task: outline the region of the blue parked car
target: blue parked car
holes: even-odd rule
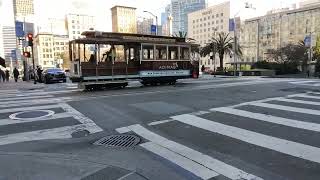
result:
[[[60,69],[56,68],[51,68],[53,69],[47,69],[42,72],[42,82],[44,82],[46,84],[57,82],[64,82],[65,84],[66,80],[66,75],[64,71]]]

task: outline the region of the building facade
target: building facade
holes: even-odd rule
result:
[[[153,20],[152,18],[148,19],[146,18],[144,18],[137,21],[137,33],[140,34],[152,34],[151,29],[152,24],[153,26]]]
[[[14,14],[16,16],[25,16],[23,17],[27,16],[35,14],[34,13],[34,1],[32,0],[13,0]]]
[[[38,33],[47,32],[52,33],[50,34],[63,35],[68,35],[67,24],[69,23],[64,19],[49,18],[45,23],[41,24],[38,25],[37,29]],[[73,29],[71,32],[72,33]],[[72,28],[72,25],[71,26]]]
[[[319,5],[320,4],[320,0],[305,0],[301,2],[300,2],[299,6],[300,4],[300,8],[308,7],[316,5]]]
[[[11,53],[12,50],[16,50],[17,46],[17,42],[16,38],[15,27],[13,26],[3,26],[2,29],[3,48],[4,54],[4,58],[5,56],[7,66],[10,67]]]
[[[112,30],[113,32],[126,33],[137,33],[137,23],[136,8],[123,6],[115,6],[111,8],[112,18]]]
[[[318,35],[320,35],[320,4],[315,6],[310,6],[292,10],[282,11],[278,13],[268,14],[264,16],[246,20],[242,25],[240,43],[242,47],[243,53],[243,57],[242,61],[249,62],[253,62],[265,60],[271,60],[270,50],[274,50],[285,46],[290,43],[296,44],[300,41],[303,41],[306,36],[312,34],[313,43],[311,44],[315,45],[315,40]]]
[[[187,0],[171,0],[170,8],[172,17],[173,19],[173,34],[177,33],[178,35],[179,31],[186,32],[188,31],[188,14],[202,9],[205,9],[207,6],[206,0],[191,0],[193,1]]]
[[[95,29],[95,20],[94,16],[87,15],[83,14],[69,14],[67,15],[65,20],[67,32],[69,39],[70,40],[71,40],[83,37],[81,34],[82,32],[87,31],[91,29]]]
[[[230,6],[230,2],[226,2],[219,4],[215,5],[202,10],[201,10],[188,14],[188,37],[196,40],[198,44],[202,47],[209,43],[212,38],[216,37],[220,33],[229,34],[229,28]],[[200,65],[205,65],[205,67],[212,69],[212,70],[220,65],[219,62],[218,55],[212,60],[208,57],[201,58]],[[226,65],[230,60],[229,55],[226,55],[224,62]]]
[[[64,58],[63,57],[65,53],[68,53],[68,48],[69,48],[68,44],[69,40],[68,36],[55,35],[50,33],[41,33],[37,34],[34,40],[35,63],[43,68],[46,68],[61,67],[64,62],[63,63]]]

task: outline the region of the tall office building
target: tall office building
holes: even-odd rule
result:
[[[68,43],[69,41],[68,36],[55,35],[50,33],[41,33],[37,34],[34,40],[34,44],[35,62],[38,66],[39,65],[44,68],[49,68],[61,66],[64,62],[61,62],[61,57],[64,53],[68,53],[68,47],[69,49]]]
[[[172,17],[173,17],[173,33],[177,33],[180,31],[187,32],[188,28],[188,14],[202,9],[205,9],[207,6],[206,0],[195,0],[189,1],[191,0],[171,0],[170,8]]]
[[[15,27],[13,26],[3,26],[2,29],[3,44],[4,56],[6,60],[8,67],[10,67],[10,64],[9,64],[11,57],[11,51],[16,49],[17,48],[17,44],[15,31]]]
[[[300,8],[307,7],[311,7],[316,5],[320,5],[320,0],[305,0],[301,2],[300,3]]]
[[[70,40],[74,39],[81,38],[81,33],[85,31],[89,31],[91,29],[95,29],[95,20],[94,16],[87,15],[81,14],[68,14],[66,17],[66,22],[68,35]]]
[[[13,0],[14,14],[16,16],[26,16],[33,15],[34,13],[34,1],[32,0]]]
[[[148,35],[152,34],[151,29],[151,25],[153,25],[153,20],[152,18],[148,19],[146,18],[141,19],[143,20],[139,19],[141,20],[138,19],[137,24],[137,33],[140,34],[150,34]]]
[[[229,28],[230,6],[230,2],[227,2],[219,4],[188,14],[188,37],[196,40],[202,47],[209,43],[212,38],[217,36],[219,33],[223,33],[228,34],[229,32]],[[220,66],[218,57],[217,55],[213,61],[208,57],[201,58],[200,65],[206,65],[204,66],[213,70],[215,66],[216,67]],[[230,57],[226,54],[224,63],[229,63]]]
[[[115,6],[111,8],[112,18],[112,30],[113,32],[130,33],[137,33],[137,23],[136,8],[131,7],[119,6]]]
[[[0,57],[4,58],[5,57],[4,54],[3,39],[2,30],[2,26],[0,23]]]
[[[170,23],[169,18],[170,18],[172,13],[171,4],[170,4],[168,5],[167,5],[164,12],[162,13],[161,14],[161,21],[162,31],[162,35],[169,36],[170,34]]]

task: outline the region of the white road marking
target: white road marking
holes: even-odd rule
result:
[[[308,93],[320,95],[320,92],[316,92],[310,91]]]
[[[295,84],[301,84],[306,85],[304,84],[316,82],[318,81],[307,80],[309,81],[300,81],[290,82],[288,83]]]
[[[15,101],[5,102],[1,102],[0,107],[1,108],[15,107],[22,106],[35,105],[48,104],[59,103],[63,103],[67,101],[72,100],[72,98],[68,97],[62,97],[60,98],[55,98],[41,99],[27,100]]]
[[[171,151],[191,160],[203,166],[208,169],[212,170],[229,178],[234,180],[239,179],[243,179],[250,180],[254,179],[256,180],[260,180],[262,179],[251,174],[249,174],[243,171],[211,157],[200,152],[194,150],[190,148],[167,139],[157,134],[152,132],[145,128],[140,125],[133,125],[126,127],[137,134],[142,137],[149,140],[150,141]]]
[[[38,121],[44,121],[57,119],[62,118],[66,118],[71,117],[74,115],[70,113],[57,113],[59,114],[55,114],[51,116],[42,118],[34,118],[26,120],[22,119],[18,120],[13,120],[9,118],[10,119],[0,119],[0,126],[5,125],[15,124],[26,123]]]
[[[19,100],[33,99],[46,98],[50,98],[55,97],[50,95],[46,95],[44,96],[33,96],[23,97],[19,97],[7,98],[1,99],[1,102],[5,102]]]
[[[239,116],[245,117],[262,121],[278,124],[286,126],[291,127],[308,130],[313,131],[320,132],[320,124],[306,122],[300,121],[295,120],[268,115],[257,113],[253,113],[248,111],[240,110],[226,107],[222,107],[220,108],[216,108],[212,109],[212,111],[216,111],[234,115]]]
[[[275,109],[279,110],[295,112],[307,114],[316,115],[320,115],[320,110],[316,110],[301,108],[287,106],[272,104],[256,102],[254,103],[250,103],[249,105],[257,106],[267,108]]]
[[[190,113],[193,115],[199,115],[197,116],[202,115],[208,114],[211,112],[207,111],[197,111],[199,112]]]
[[[120,127],[122,128],[117,128],[116,131],[121,134],[130,132],[131,130],[126,127]]]
[[[52,105],[40,106],[24,107],[15,108],[7,109],[0,109],[0,113],[18,112],[21,111],[28,111],[42,109],[46,109],[59,108],[60,106],[56,104]]]
[[[313,84],[313,86],[318,87],[320,86],[320,83],[317,83]]]
[[[320,105],[320,102],[309,101],[299,100],[294,99],[282,98],[274,98],[273,100],[285,102],[289,102],[301,104],[315,105],[318,106]]]
[[[152,126],[153,126],[166,123],[173,121],[175,121],[171,119],[169,120],[165,120],[152,122],[147,125]]]
[[[320,99],[320,97],[318,96],[313,96],[305,94],[298,94],[294,95],[290,95],[287,97],[299,97],[313,99]]]
[[[173,152],[167,149],[152,142],[149,142],[139,145],[150,151],[174,163],[192,173],[196,175],[202,179],[206,180],[214,177],[219,176],[219,174],[209,169],[208,169],[193,161],[180,155]]]
[[[231,126],[226,125],[205,119],[191,115],[185,114],[187,115],[174,116],[172,118],[183,123],[206,130],[212,132],[216,133],[246,142],[254,145],[259,146],[276,151],[296,157],[315,162],[320,163],[320,148],[315,147],[282,139],[254,132]]]
[[[22,142],[39,140],[54,139],[61,139],[72,138],[71,134],[76,131],[85,129],[91,132],[92,133],[90,130],[92,126],[96,126],[96,124],[78,124],[80,125],[68,126],[67,126],[56,128],[42,130],[27,132],[12,134],[1,136],[0,137],[0,145],[4,145]]]
[[[86,129],[92,133],[95,133],[103,131],[99,126],[94,123],[94,121],[85,116],[81,113],[75,109],[73,108],[69,105],[65,103],[60,103],[62,104],[57,104],[61,107],[67,112],[73,114],[73,117],[83,124],[92,124],[91,126],[87,127],[89,129]]]

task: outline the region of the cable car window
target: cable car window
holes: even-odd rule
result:
[[[169,53],[168,51],[169,59],[170,60],[178,60],[178,46],[170,46],[168,47]]]
[[[163,45],[156,45],[156,60],[167,60],[167,46]]]
[[[152,45],[143,45],[143,60],[154,60],[154,55],[153,50],[154,52],[154,46]]]
[[[181,49],[180,48],[181,59],[184,60],[189,60],[190,58],[190,56],[189,47],[180,47]]]

